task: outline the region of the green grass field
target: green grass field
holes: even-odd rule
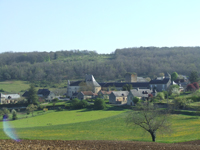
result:
[[[5,82],[0,82],[0,89],[2,89],[7,92],[12,93],[21,93],[19,92],[24,91],[28,89],[29,87],[29,83],[26,81],[3,81]]]
[[[47,113],[43,115],[33,117],[9,122],[15,129],[17,133],[21,139],[35,139],[58,140],[122,140],[147,141],[151,141],[151,137],[148,133],[144,134],[144,132],[139,128],[135,128],[131,126],[126,126],[125,119],[129,110],[116,110],[108,111],[110,110],[100,111],[88,111],[84,109],[80,110],[64,111],[57,112]],[[173,131],[171,135],[165,135],[157,134],[156,142],[167,142],[171,143],[176,142],[188,141],[200,139],[200,132],[199,128],[200,124],[200,120],[198,116],[175,115],[171,115],[171,119],[172,127]],[[3,124],[4,123],[0,122],[0,139],[10,139],[3,133]]]

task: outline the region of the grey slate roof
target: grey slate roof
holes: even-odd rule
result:
[[[28,91],[24,91],[26,92],[21,96],[24,97],[28,97],[29,93],[28,95]]]
[[[147,95],[152,93],[152,90],[148,89],[132,89],[131,91],[130,89],[130,94],[131,92],[133,96],[138,97],[147,97],[149,96]]]
[[[148,88],[149,86],[149,82],[136,82],[132,83],[128,82],[121,82],[117,83],[115,82],[112,82],[108,83],[98,83],[102,86],[100,87],[110,87],[108,86],[112,87],[113,86],[118,87],[122,87],[127,84],[131,84],[133,88]]]
[[[79,86],[80,83],[85,81],[76,81],[74,82],[70,82],[70,86]]]
[[[117,97],[127,96],[129,93],[129,91],[113,91],[112,93]]]
[[[159,80],[155,79],[150,81],[149,84],[167,84],[169,82],[170,78],[164,78],[163,80]]]
[[[48,96],[51,92],[47,89],[39,89],[37,93],[38,94],[42,94],[44,96]]]
[[[85,80],[87,84],[88,85],[98,87],[100,87],[100,85],[98,84],[93,76],[94,75],[87,75],[86,73],[86,79]]]

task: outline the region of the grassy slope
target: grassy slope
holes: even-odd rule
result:
[[[18,93],[22,91],[22,90],[24,91],[28,89],[29,87],[29,83],[28,85],[27,81],[3,81],[5,82],[0,82],[0,89],[2,89],[7,92],[12,93]]]
[[[134,140],[151,141],[151,138],[149,134],[141,134],[144,132],[139,128],[133,130],[133,127],[128,127],[125,122],[125,118],[128,112],[124,111],[89,111],[84,112],[78,111],[67,111],[50,113],[45,115],[11,122],[17,127],[16,130],[20,138],[25,139],[31,139],[64,140]],[[170,135],[157,135],[157,142],[175,142],[188,141],[198,139],[200,139],[200,129],[199,131],[200,122],[199,117],[180,115],[172,115],[171,120],[173,129],[173,133]],[[0,135],[1,139],[7,139],[8,137],[0,129]],[[2,129],[2,122],[0,125],[1,129]]]

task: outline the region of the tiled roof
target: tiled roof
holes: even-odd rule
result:
[[[111,94],[112,91],[102,91],[101,89],[101,91],[103,95],[107,95]]]
[[[93,96],[95,94],[91,91],[82,91],[80,92],[84,95],[90,96]]]
[[[117,97],[121,97],[125,96],[126,97],[129,93],[129,91],[113,91],[112,93]]]
[[[170,78],[164,78],[163,80],[159,80],[155,79],[150,81],[149,84],[167,84],[169,82]]]
[[[114,83],[110,82],[112,83],[98,83],[102,86],[100,87],[110,87],[108,86],[112,87],[113,86],[118,87],[122,87],[127,84],[131,84],[133,88],[148,88],[149,86],[149,82],[136,82],[132,83],[128,82],[118,82],[120,83],[112,82]]]

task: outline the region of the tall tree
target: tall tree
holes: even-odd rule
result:
[[[178,78],[178,73],[177,72],[173,72],[171,75],[171,80],[172,82]]]
[[[34,85],[32,84],[31,84],[29,89],[28,92],[28,98],[27,98],[29,105],[30,103],[34,104],[38,102],[38,99],[37,92]]]
[[[32,117],[33,116],[33,112],[36,110],[37,110],[37,105],[31,104],[26,108],[27,112],[31,113],[30,112],[32,113]]]
[[[198,71],[192,71],[190,74],[189,79],[191,83],[197,82],[199,77],[198,73],[196,72]]]
[[[149,132],[152,138],[152,141],[155,142],[156,138],[156,132],[159,131],[165,133],[163,132],[169,133],[170,130],[171,132],[171,125],[168,121],[168,118],[169,116],[167,111],[162,111],[156,107],[152,105],[142,104],[138,109],[141,111],[131,111],[131,113],[127,116],[127,120],[126,120],[128,125],[134,125],[135,127],[139,127],[143,129],[145,131]]]

